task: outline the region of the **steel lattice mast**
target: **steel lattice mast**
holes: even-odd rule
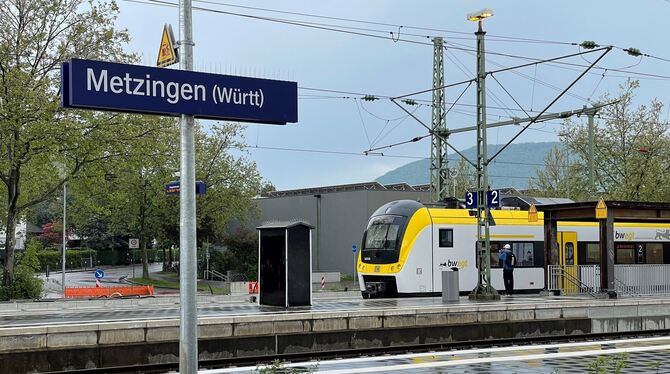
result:
[[[431,140],[430,193],[431,202],[437,202],[445,199],[448,195],[448,178],[447,139],[445,94],[444,83],[443,48],[443,38],[436,36],[433,40],[434,47],[433,60],[433,83]]]

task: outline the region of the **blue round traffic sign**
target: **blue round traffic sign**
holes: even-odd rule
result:
[[[356,253],[357,249],[357,246],[356,245],[352,245],[352,252],[355,253]]]
[[[96,269],[95,273],[94,274],[95,278],[100,279],[104,278],[104,271],[101,269]]]

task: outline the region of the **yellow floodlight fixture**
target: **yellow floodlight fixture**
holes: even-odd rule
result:
[[[467,19],[470,21],[480,21],[486,18],[492,17],[494,14],[492,10],[488,8],[485,8],[485,9],[475,12],[467,14]]]

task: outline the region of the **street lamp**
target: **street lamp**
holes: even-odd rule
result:
[[[485,81],[486,75],[485,68],[484,37],[485,33],[482,28],[483,20],[494,15],[491,9],[484,9],[467,15],[468,20],[478,22],[478,30],[475,34],[477,42],[477,71],[476,80],[477,102],[477,208],[477,254],[479,267],[478,284],[468,297],[473,300],[500,300],[499,295],[491,283],[490,232],[490,211],[486,197],[486,192],[489,188],[488,173],[487,137],[486,118],[486,98]],[[482,226],[485,230],[482,237]]]

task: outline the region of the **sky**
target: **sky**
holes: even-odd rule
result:
[[[636,100],[641,105],[655,98],[665,104],[664,121],[670,99],[670,62],[661,59],[670,59],[665,20],[670,10],[669,0],[560,1],[556,0],[479,1],[307,0],[264,1],[220,0],[193,1],[194,70],[298,82],[298,123],[284,125],[246,124],[247,157],[255,162],[262,176],[281,190],[369,182],[392,169],[430,155],[430,139],[389,147],[429,133],[427,129],[388,99],[432,88],[433,37],[440,36],[445,39],[444,64],[446,85],[474,79],[476,23],[466,21],[466,14],[486,8],[494,10],[494,17],[485,20],[487,71],[529,63],[535,59],[546,59],[586,51],[575,45],[587,40],[615,47],[546,112],[554,112],[578,109],[595,102],[605,91],[614,93],[630,77],[641,80]],[[596,52],[560,60],[569,64],[541,64],[488,75],[487,80],[487,121],[491,123],[530,113],[539,113],[601,54]],[[170,22],[179,40],[179,14],[176,0],[117,0],[120,10],[117,26],[128,30],[132,39],[127,49],[141,54],[143,64],[155,65],[163,25]],[[475,125],[475,85],[464,84],[446,88],[448,129]],[[561,121],[536,124],[516,138],[516,142],[558,141]],[[411,96],[420,105],[404,106],[429,127],[431,122],[430,93]],[[509,126],[488,130],[489,144],[505,143],[518,133],[519,127]],[[474,131],[451,136],[450,143],[459,150],[477,145]],[[632,46],[653,57],[634,57],[621,50]],[[381,98],[372,102],[363,100],[365,94]],[[256,17],[279,19],[293,23],[273,22]]]

